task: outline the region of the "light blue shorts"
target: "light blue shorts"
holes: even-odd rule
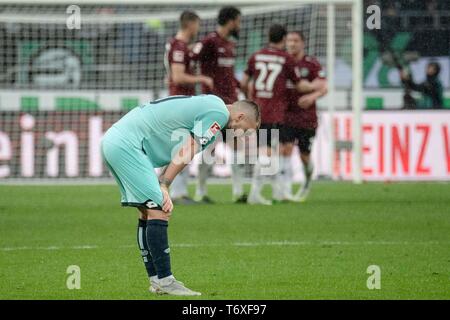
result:
[[[101,146],[103,158],[108,168],[114,177],[120,189],[122,206],[130,206],[161,210],[163,198],[159,182],[152,163],[143,150],[129,144],[115,127],[111,127],[104,135]]]

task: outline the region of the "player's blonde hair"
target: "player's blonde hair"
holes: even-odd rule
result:
[[[260,108],[258,104],[251,100],[247,99],[243,100],[240,100],[233,103],[233,107],[239,110],[243,111],[247,114],[253,116],[257,124],[258,129],[259,128],[261,121],[261,117]]]

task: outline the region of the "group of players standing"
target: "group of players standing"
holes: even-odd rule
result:
[[[310,156],[312,142],[318,125],[315,101],[327,92],[326,80],[320,64],[316,59],[305,54],[305,40],[301,31],[287,31],[285,27],[279,24],[273,24],[268,31],[268,46],[252,54],[248,61],[242,80],[238,81],[235,76],[236,45],[232,38],[237,39],[240,31],[241,13],[239,9],[228,5],[219,11],[216,30],[208,34],[197,43],[191,44],[198,34],[200,27],[200,18],[194,11],[184,11],[180,17],[180,28],[177,33],[166,45],[165,62],[168,73],[169,95],[196,95],[196,84],[200,84],[202,94],[213,94],[219,97],[228,105],[238,100],[239,89],[248,98],[253,100],[261,107],[261,129],[266,129],[267,137],[265,147],[258,143],[260,156],[254,166],[251,190],[248,198],[243,190],[244,165],[232,161],[233,201],[269,205],[273,202],[266,199],[260,194],[266,177],[262,169],[270,163],[272,157],[278,157],[279,167],[276,173],[270,177],[273,181],[273,200],[278,201],[304,201],[309,193],[313,168]],[[188,198],[187,181],[189,174],[186,168],[172,183],[171,196],[174,202],[189,204],[200,202],[211,203],[212,201],[207,195],[207,179],[210,174],[212,165],[201,161],[199,169],[195,200]],[[295,142],[299,147],[306,180],[301,189],[293,196],[292,192],[292,168],[290,160]],[[274,128],[279,130],[279,141],[272,141],[271,133]],[[279,154],[272,151],[275,144],[279,149]],[[200,68],[200,73],[196,74],[196,63]]]

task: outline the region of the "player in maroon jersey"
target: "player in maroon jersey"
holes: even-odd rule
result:
[[[202,75],[195,75],[193,69],[194,62],[192,58],[192,54],[188,47],[191,41],[197,36],[200,24],[200,18],[195,12],[187,10],[180,15],[180,28],[175,36],[169,40],[166,45],[165,58],[165,64],[168,76],[169,84],[169,95],[195,95],[195,84],[199,83],[210,89],[213,89],[213,82],[212,78]],[[175,179],[171,187],[171,197],[175,203],[186,204],[191,204],[196,203],[188,195],[188,168],[185,168]]]
[[[263,184],[264,167],[271,163],[278,160],[277,155],[272,155],[272,149],[278,147],[278,141],[272,141],[272,129],[279,129],[279,138],[282,142],[284,138],[284,130],[283,125],[288,104],[288,90],[286,85],[288,80],[295,84],[296,91],[309,92],[313,90],[313,84],[300,80],[300,70],[296,67],[294,58],[285,51],[286,38],[287,32],[285,27],[278,24],[270,26],[269,35],[269,46],[256,52],[249,58],[247,68],[241,82],[241,90],[248,95],[250,81],[252,85],[251,89],[254,101],[260,106],[262,123],[260,129],[266,129],[266,131],[262,131],[257,135],[261,139],[261,133],[267,133],[267,146],[261,146],[259,141],[260,155],[258,161],[254,167],[252,186],[248,201],[251,204],[264,204],[269,205],[273,202],[263,198],[260,192],[262,188]],[[276,178],[280,174],[279,170],[269,173]],[[274,193],[280,193],[280,190],[274,190]]]
[[[213,94],[219,96],[226,104],[233,103],[238,100],[238,92],[239,82],[236,80],[234,70],[236,56],[235,47],[235,42],[230,38],[238,38],[240,28],[241,14],[240,10],[232,6],[228,6],[220,9],[218,16],[218,25],[216,30],[208,34],[193,47],[193,58],[199,62],[201,74],[212,78],[214,82],[213,88],[202,84],[202,93],[207,94]],[[196,200],[208,203],[213,201],[207,196],[206,181],[213,166],[202,162],[199,166],[199,171],[198,184],[196,190]],[[238,202],[242,201],[243,191],[242,184],[243,166],[232,163],[233,189],[233,199]],[[222,134],[225,141],[225,129]]]
[[[301,78],[313,86],[314,90],[306,94],[300,93],[290,86],[290,94],[289,105],[285,117],[285,124],[286,124],[283,147],[281,149],[281,158],[285,157],[281,162],[284,175],[282,179],[285,183],[280,187],[284,189],[285,194],[291,195],[291,177],[293,176],[291,166],[289,162],[294,145],[296,142],[300,150],[300,155],[303,166],[305,178],[305,182],[300,190],[294,195],[294,200],[301,201],[305,201],[309,193],[311,186],[311,178],[313,171],[313,166],[310,155],[312,143],[315,136],[318,125],[318,121],[316,109],[316,100],[327,93],[327,83],[324,72],[320,64],[314,57],[310,56],[305,53],[305,40],[303,34],[299,31],[290,31],[287,36],[287,52],[293,56],[300,71]]]

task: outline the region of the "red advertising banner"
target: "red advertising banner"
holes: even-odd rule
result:
[[[107,178],[109,174],[103,164],[100,149],[100,142],[104,132],[124,114],[120,111],[39,111],[33,112],[1,111],[0,116],[0,179],[23,178],[27,179],[40,178]],[[362,140],[362,148],[361,152],[363,176],[364,180],[450,180],[450,111],[365,111],[363,115]],[[330,145],[330,118],[328,113],[322,112],[320,116],[320,124],[314,144],[312,154],[315,165],[315,176],[331,176],[337,179],[352,179],[353,161],[353,150],[343,150],[332,152]],[[337,112],[334,116],[335,139],[339,141],[352,141],[352,114],[348,112]],[[296,180],[302,180],[302,173],[297,153],[292,158]],[[228,170],[221,164],[215,171],[225,171],[219,175],[226,177]],[[226,153],[230,151],[220,146],[218,154]],[[195,160],[191,172],[196,173]]]

